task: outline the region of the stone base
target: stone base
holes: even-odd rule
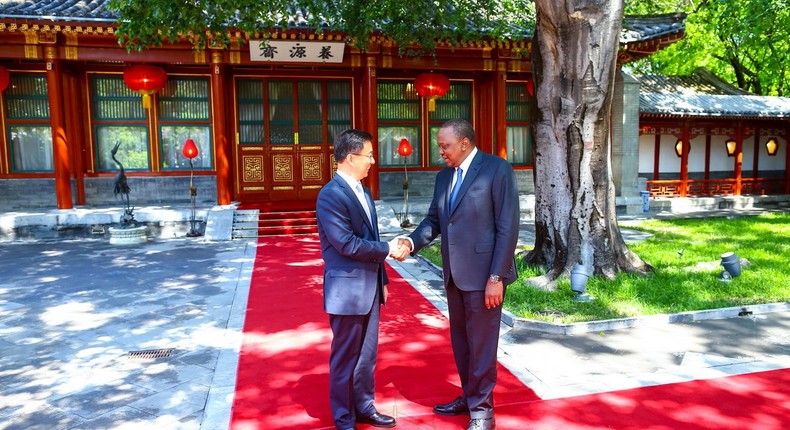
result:
[[[146,232],[146,226],[140,226],[136,227],[124,228],[111,227],[109,228],[110,236],[110,244],[119,245],[128,245],[145,243],[147,239]]]

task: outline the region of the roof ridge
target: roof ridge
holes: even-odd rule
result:
[[[758,95],[732,85],[718,77],[718,76],[705,67],[699,67],[692,73],[700,77],[727,94],[724,95]]]

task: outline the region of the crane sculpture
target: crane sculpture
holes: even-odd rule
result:
[[[122,142],[117,142],[111,151],[111,158],[119,168],[119,172],[115,175],[114,182],[113,195],[117,197],[120,193],[122,202],[124,203],[124,213],[120,220],[120,224],[123,226],[135,225],[133,213],[133,208],[130,207],[129,194],[131,190],[128,184],[123,165],[116,157],[116,154]]]

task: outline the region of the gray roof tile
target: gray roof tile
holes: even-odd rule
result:
[[[653,38],[685,30],[686,13],[675,13],[673,14],[668,14],[645,16],[626,16],[621,34],[620,41],[624,43],[630,43]]]
[[[0,0],[0,18],[39,19],[48,19],[57,21],[82,20],[114,22],[117,16],[106,8],[110,0]]]
[[[739,95],[675,94],[641,93],[640,98],[640,113],[660,114],[686,116],[711,117],[743,117],[790,118],[790,98],[748,95]]]
[[[693,74],[684,76],[645,75],[637,77],[641,83],[640,92],[640,113],[645,114],[702,117],[741,117],[764,118],[790,118],[790,98],[755,95],[728,84],[705,69],[697,69]]]

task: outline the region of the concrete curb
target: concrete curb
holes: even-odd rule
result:
[[[707,320],[732,318],[757,315],[790,310],[790,302],[777,302],[779,303],[759,304],[668,314],[660,314],[605,320],[563,324],[544,321],[521,318],[504,309],[502,313],[502,322],[512,328],[515,333],[524,332],[537,332],[566,335],[613,330],[643,326],[651,326]],[[433,273],[442,278],[442,269],[424,257],[417,255],[416,259]]]
[[[781,302],[777,303],[760,304],[667,314],[662,314],[586,322],[562,324],[547,322],[516,317],[511,313],[504,311],[502,319],[504,323],[512,327],[515,332],[527,332],[527,331],[569,335],[583,333],[614,330],[642,326],[649,326],[717,319],[724,319],[756,315],[790,310],[790,302]]]

